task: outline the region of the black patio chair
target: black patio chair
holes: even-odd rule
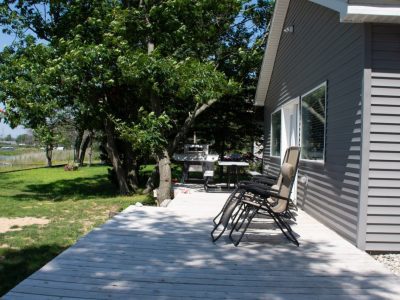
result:
[[[282,180],[278,191],[269,189],[263,189],[258,186],[249,186],[246,190],[254,196],[243,198],[240,203],[239,210],[232,221],[232,227],[229,236],[235,246],[239,245],[248,228],[255,216],[260,215],[258,214],[271,216],[279,228],[286,237],[287,238],[296,245],[299,246],[299,243],[293,233],[290,225],[287,221],[287,214],[289,210],[290,196],[295,179],[298,165],[298,158],[294,165],[290,163],[284,163],[281,168]],[[239,237],[236,241],[233,237],[233,231],[240,231],[243,226],[243,228]]]
[[[266,187],[271,187],[275,185],[279,185],[281,178],[281,174],[278,174],[278,176],[266,175],[261,175],[253,176],[250,180],[240,181],[234,190],[230,195],[226,201],[220,212],[214,217],[213,222],[215,226],[219,223],[218,219],[229,205],[232,202],[234,202],[240,198],[244,194],[246,186],[251,185],[258,184],[262,184],[268,186]],[[283,162],[287,162],[289,152],[290,148],[285,151],[285,155],[283,161]]]
[[[282,174],[280,173],[277,178],[275,182],[271,181],[267,183],[265,182],[263,183],[255,181],[248,181],[240,182],[238,186],[228,198],[221,210],[213,220],[214,224],[215,224],[213,230],[211,231],[211,235],[213,242],[219,239],[225,231],[229,224],[231,219],[234,219],[239,211],[238,208],[241,204],[241,200],[248,194],[251,196],[253,188],[256,188],[260,190],[271,191],[278,191],[282,181]],[[284,158],[284,163],[291,162],[297,165],[299,159],[300,149],[299,147],[291,147],[286,150]],[[285,213],[288,218],[294,218],[293,214],[289,210]],[[219,228],[220,232],[215,236],[214,235]]]

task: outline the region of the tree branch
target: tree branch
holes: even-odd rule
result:
[[[209,101],[201,105],[197,104],[196,105],[192,113],[189,113],[189,114],[180,130],[175,137],[173,142],[169,148],[169,153],[171,157],[173,153],[174,153],[178,145],[183,139],[186,135],[189,130],[193,125],[196,118],[214,103],[218,100],[216,99],[212,99]]]
[[[323,124],[325,124],[325,117],[320,114],[305,102],[303,102],[303,106],[313,115]]]
[[[34,27],[29,24],[27,24],[26,20],[28,19],[26,15],[21,12],[11,9],[11,8],[8,4],[7,7],[8,10],[11,14],[16,13],[19,18],[19,20],[23,25],[24,23],[25,28],[30,30],[33,32],[40,38],[50,42],[50,40],[43,31],[43,36],[40,36],[38,30]],[[36,11],[37,9],[35,5]]]

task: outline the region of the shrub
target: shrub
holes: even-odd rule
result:
[[[79,165],[75,163],[70,163],[72,164],[67,164],[64,166],[64,170],[67,171],[75,171],[79,169]]]

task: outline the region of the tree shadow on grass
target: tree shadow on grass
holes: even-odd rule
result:
[[[52,244],[50,245],[45,245],[28,247],[21,249],[0,249],[0,297],[24,279],[39,269],[49,261],[67,248],[56,244]]]
[[[84,200],[90,198],[105,198],[112,197],[117,195],[117,189],[103,174],[86,178],[65,179],[43,184],[35,184],[27,185],[23,191],[24,193],[17,194],[12,197],[21,201],[32,200],[37,200],[41,201],[45,200],[60,201],[75,199],[76,200]]]

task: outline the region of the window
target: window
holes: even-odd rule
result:
[[[271,155],[274,156],[280,156],[281,150],[281,112],[280,110],[272,114],[271,123]]]
[[[311,160],[324,160],[325,146],[325,135],[326,113],[326,82],[320,86],[305,95],[301,99],[301,119],[302,123],[301,128],[301,158]]]

